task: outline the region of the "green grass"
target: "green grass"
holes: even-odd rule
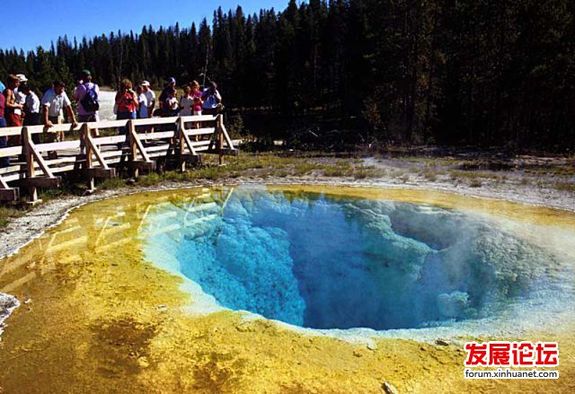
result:
[[[327,177],[343,177],[351,175],[348,172],[341,168],[336,166],[332,166],[334,167],[328,167],[323,169],[323,175]]]
[[[328,162],[324,160],[310,157],[288,157],[271,154],[244,154],[239,157],[226,157],[224,166],[218,165],[216,157],[205,157],[202,165],[185,172],[169,171],[162,173],[151,173],[140,176],[135,183],[136,186],[150,187],[166,181],[179,182],[188,182],[206,180],[222,180],[246,176],[266,178],[271,177],[301,177],[321,175],[329,177],[352,177],[356,179],[372,178],[380,176],[386,172],[373,167],[365,166],[356,160],[350,159],[341,159],[334,162]],[[126,180],[113,178],[104,181],[97,186],[101,189],[108,190],[126,186]]]
[[[466,184],[471,187],[481,187],[486,182],[505,183],[507,179],[506,175],[482,170],[463,170],[452,165],[461,162],[451,158],[428,158],[406,157],[406,161],[421,164],[400,168],[390,167],[385,169],[372,166],[365,166],[362,159],[356,157],[344,158],[336,158],[327,154],[313,152],[297,155],[290,155],[270,153],[243,153],[239,156],[225,156],[225,165],[219,166],[217,157],[208,155],[203,156],[203,164],[185,172],[171,171],[160,173],[154,172],[140,176],[134,181],[118,178],[107,179],[95,185],[101,190],[111,190],[127,187],[148,187],[158,185],[164,182],[173,182],[178,183],[226,180],[242,177],[257,178],[277,178],[321,176],[360,179],[365,179],[389,176],[404,183],[412,180],[411,175],[418,175],[431,182],[436,181],[441,174],[442,179],[448,177],[455,183]],[[43,191],[39,196],[45,201],[68,195],[79,195],[86,189],[84,184],[66,184],[63,188]],[[25,209],[11,206],[0,207],[0,229],[5,228],[11,219],[24,214]],[[548,182],[540,186],[568,192],[575,192],[575,184],[567,178],[554,178],[555,183]],[[519,180],[522,185],[533,184],[533,176],[527,175]],[[573,166],[562,166],[561,174],[570,174]],[[444,166],[450,165],[451,169]]]
[[[332,164],[324,164],[322,171],[324,176],[331,177],[349,177],[353,176],[355,168],[362,168],[361,161],[353,160],[353,162],[346,160],[339,160]]]
[[[102,190],[109,190],[121,188],[121,187],[126,186],[126,182],[125,179],[119,178],[110,178],[103,181],[97,185],[98,188]]]
[[[456,170],[452,170],[448,172],[452,178],[458,178],[462,179],[475,180],[480,178],[484,178],[488,177],[488,175],[481,171],[470,171]]]
[[[425,168],[421,173],[421,174],[427,181],[434,182],[437,180],[437,172],[434,170],[430,168]]]
[[[399,180],[403,183],[409,182],[410,178],[408,174],[404,174],[399,176]]]
[[[575,165],[569,164],[557,164],[555,165],[544,165],[529,167],[525,169],[525,172],[535,175],[544,176],[544,175],[551,176],[565,176],[569,177],[571,176],[575,176]]]
[[[302,163],[299,163],[294,166],[294,175],[301,176],[307,175],[311,174],[314,170],[319,169],[321,166],[317,164],[310,162],[306,162]]]
[[[360,169],[356,171],[355,171],[353,175],[355,179],[365,179],[369,177],[370,177],[371,173],[369,170],[365,169]]]
[[[375,178],[380,177],[385,174],[385,172],[376,168],[369,166],[361,166],[363,167],[358,167],[354,168],[353,178],[358,179]]]
[[[575,183],[569,182],[556,182],[553,186],[556,190],[563,191],[571,192],[575,192]]]
[[[157,173],[153,172],[151,173],[137,178],[137,184],[140,186],[147,187],[154,186],[162,182],[165,178],[161,175]]]
[[[17,209],[12,207],[6,207],[0,206],[0,229],[4,229],[7,226],[11,219],[21,216],[25,213],[25,210],[21,209]]]

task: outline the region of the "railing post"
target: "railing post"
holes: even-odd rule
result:
[[[216,120],[216,150],[218,154],[219,158],[218,157],[219,165],[223,165],[224,164],[223,153],[223,120],[223,116],[222,114],[218,114]]]
[[[185,150],[185,125],[183,120],[180,115],[177,122],[177,127],[178,149],[178,158],[180,167],[180,171],[184,172],[186,169],[186,162],[184,158]]]
[[[136,134],[135,126],[131,118],[127,123],[127,131],[129,140],[130,148],[130,162],[135,162],[137,159],[137,143],[136,138],[135,132]],[[138,167],[133,167],[132,172],[133,170],[132,176],[136,179],[139,175],[139,171]]]
[[[92,156],[93,152],[92,145],[88,141],[90,131],[87,123],[84,123],[81,128],[81,147],[83,147],[85,151],[85,165],[84,167],[87,179],[88,192],[93,192],[95,189],[95,179],[91,171],[89,170],[93,168]]]
[[[25,175],[27,179],[31,179],[35,177],[34,159],[33,152],[31,146],[30,147],[31,135],[30,131],[25,125],[22,129],[21,142],[22,140],[22,152],[24,156],[26,164]],[[33,203],[38,201],[37,187],[32,184],[28,184],[27,191],[29,202]]]

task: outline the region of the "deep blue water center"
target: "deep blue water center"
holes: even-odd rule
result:
[[[376,330],[432,326],[459,320],[480,318],[495,313],[510,302],[528,296],[533,287],[533,278],[543,274],[537,266],[551,258],[526,243],[494,228],[490,224],[458,212],[435,207],[393,202],[334,197],[317,194],[296,194],[285,192],[270,192],[260,189],[240,189],[226,199],[213,198],[172,205],[158,210],[154,226],[161,226],[163,221],[177,221],[182,225],[177,235],[166,233],[154,237],[154,242],[178,260],[182,274],[197,283],[223,306],[235,310],[245,310],[298,326],[322,329],[368,327]],[[165,215],[165,210],[178,211],[177,215]]]

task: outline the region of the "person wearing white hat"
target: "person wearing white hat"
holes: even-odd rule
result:
[[[23,88],[27,84],[28,80],[25,74],[16,74],[16,76],[20,82],[19,87],[15,89],[14,94],[15,92],[16,101],[18,104],[25,105],[26,99],[26,94],[22,92]]]
[[[142,90],[142,95],[143,93],[146,97],[147,105],[148,106],[147,111],[148,117],[152,117],[153,112],[155,105],[156,100],[156,96],[154,92],[150,87],[150,83],[146,80],[145,80],[141,82]]]

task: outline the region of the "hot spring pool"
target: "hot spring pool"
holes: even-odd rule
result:
[[[573,298],[573,271],[561,262],[559,257],[547,248],[532,243],[524,230],[530,225],[500,222],[484,215],[437,206],[381,199],[346,197],[314,192],[296,192],[253,187],[203,195],[185,202],[158,204],[148,215],[141,235],[147,259],[188,279],[195,292],[195,299],[211,305],[208,309],[222,308],[246,311],[295,326],[313,329],[336,329],[367,328],[375,330],[405,329],[450,326],[472,322],[495,321],[505,316],[517,319],[535,313],[543,319],[571,308]]]
[[[5,392],[67,392],[72,387],[86,387],[90,391],[149,392],[161,387],[165,392],[267,392],[271,391],[318,392],[381,392],[384,381],[400,390],[442,391],[447,383],[456,393],[483,389],[462,378],[464,342],[492,340],[557,341],[561,350],[560,379],[552,385],[555,392],[572,392],[575,321],[575,213],[436,191],[331,185],[264,185],[258,186],[195,188],[137,193],[87,204],[74,210],[62,221],[0,264],[0,297],[1,342],[0,351],[0,384]],[[523,391],[549,391],[548,380],[536,386],[526,380]],[[496,383],[500,391],[517,390],[516,381]],[[438,346],[438,337],[449,342],[449,346]]]

